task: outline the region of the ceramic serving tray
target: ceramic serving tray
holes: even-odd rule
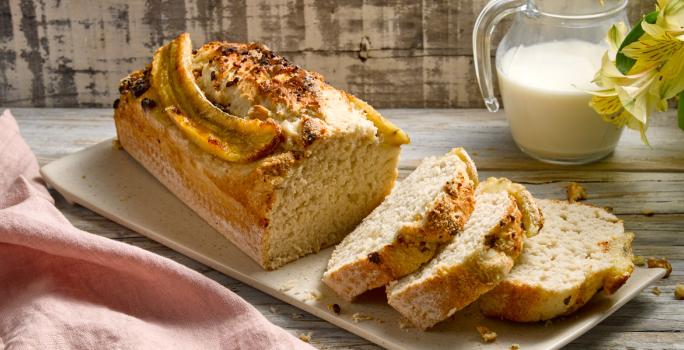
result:
[[[114,148],[109,140],[48,164],[41,169],[46,182],[58,191],[70,202],[77,203],[240,281],[386,348],[393,349],[450,349],[456,348],[509,349],[513,343],[526,350],[559,348],[586,332],[633,298],[643,289],[664,274],[665,270],[637,268],[626,284],[612,297],[598,295],[587,305],[573,316],[549,323],[520,324],[484,318],[474,304],[458,313],[451,319],[426,332],[408,327],[397,312],[387,305],[382,291],[371,292],[352,304],[343,301],[319,281],[332,249],[308,256],[274,271],[265,271],[190,210],[123,150]],[[495,343],[485,344],[475,329],[475,325],[483,325],[498,333]],[[342,312],[338,316],[327,306],[337,303]]]

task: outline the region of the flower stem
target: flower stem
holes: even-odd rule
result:
[[[684,91],[683,91],[679,94],[678,105],[678,124],[680,128],[680,129],[684,130]]]

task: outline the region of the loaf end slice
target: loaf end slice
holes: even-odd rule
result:
[[[523,322],[543,321],[572,313],[588,302],[595,293],[602,290],[607,294],[613,294],[630,276],[633,270],[631,246],[633,234],[625,233],[622,221],[601,208],[583,204],[548,200],[537,200],[545,218],[545,225],[538,235],[527,239],[518,263],[507,277],[492,291],[482,296],[479,303],[482,312],[488,316]]]
[[[346,300],[351,300],[365,291],[383,286],[389,282],[414,271],[434,256],[438,247],[447,242],[464,226],[474,207],[474,189],[477,183],[477,171],[468,154],[460,147],[441,157],[428,157],[419,165],[417,169],[398,185],[384,201],[350,234],[337,246],[328,264],[327,270],[323,276],[323,282]]]
[[[427,264],[416,272],[388,285],[387,296],[389,304],[419,328],[426,329],[445,319],[474,301],[481,295],[495,287],[508,273],[514,265],[514,259],[521,253],[524,234],[533,234],[536,229],[542,226],[541,216],[533,201],[527,201],[531,197],[524,187],[504,179],[489,178],[478,186],[475,199],[476,203],[474,210],[464,229]],[[524,217],[534,221],[525,224]]]

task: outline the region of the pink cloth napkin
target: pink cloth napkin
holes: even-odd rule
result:
[[[141,249],[82,231],[72,226],[56,208],[39,176],[37,161],[19,133],[18,126],[8,110],[0,118],[0,348],[15,349],[308,349],[312,347],[267,321],[255,308],[221,285],[177,263]]]

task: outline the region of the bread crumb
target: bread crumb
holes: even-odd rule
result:
[[[490,343],[495,341],[497,337],[497,334],[493,331],[484,326],[476,326],[477,331],[479,332],[482,339],[485,343]]]
[[[296,281],[295,280],[291,280],[286,282],[282,286],[278,288],[279,291],[286,292],[292,289],[296,283]]]
[[[274,314],[277,314],[277,310],[276,307],[272,306],[270,307],[269,308],[270,312]]]
[[[520,350],[520,348],[519,344],[514,343],[514,344],[511,345],[510,350]]]
[[[301,334],[299,335],[299,339],[307,343],[309,343],[311,342],[311,338],[313,333],[311,332],[307,332],[309,333]]]
[[[646,263],[646,261],[644,257],[642,256],[633,256],[632,259],[633,264],[637,266],[644,266]]]
[[[654,287],[651,289],[651,293],[657,296],[659,296],[661,293],[660,289],[658,287]]]
[[[653,210],[649,209],[644,209],[643,211],[642,209],[642,214],[648,217],[654,216],[655,214],[655,212]]]
[[[114,149],[119,150],[123,149],[123,148],[118,138],[116,138],[112,140],[112,145]]]
[[[566,193],[567,199],[570,203],[580,201],[587,199],[586,190],[582,186],[575,182],[570,182],[566,187]]]
[[[371,316],[359,312],[352,314],[352,320],[356,323],[357,323],[368,320],[372,320],[374,318]]]
[[[334,304],[328,304],[327,306],[329,310],[337,315],[339,315],[341,312],[341,308],[338,303],[337,305],[336,303]]]
[[[322,294],[319,292],[314,290],[312,291],[308,291],[308,293],[303,299],[303,301],[317,301],[321,299],[322,298]]]
[[[679,283],[677,284],[676,285],[674,291],[674,295],[677,300],[684,300],[684,284]]]
[[[296,319],[301,319],[305,316],[303,314],[299,313],[291,313],[291,316],[292,318],[298,320]]]
[[[415,328],[415,326],[411,321],[404,317],[401,317],[399,320],[399,327],[404,330],[409,330],[407,329]]]
[[[663,277],[663,279],[668,278],[670,275],[672,271],[672,266],[667,259],[663,258],[648,258],[647,261],[648,268],[663,268],[667,270],[667,272]]]

